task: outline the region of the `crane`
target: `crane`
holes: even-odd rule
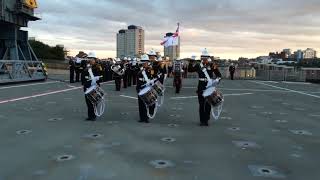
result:
[[[37,21],[41,19],[39,17],[35,16],[34,11],[38,6],[36,0],[0,0],[0,84],[5,83],[19,82],[39,80],[45,80],[47,75],[43,64],[37,57],[30,45],[28,41],[28,32],[20,29],[23,27],[28,27],[28,21]]]

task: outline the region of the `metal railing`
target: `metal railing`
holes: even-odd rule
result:
[[[38,80],[42,80],[46,79],[46,73],[41,61],[31,61],[11,60],[0,60],[0,84],[3,83],[17,82],[26,81]]]
[[[245,68],[239,68],[237,69],[236,70],[234,76],[235,79],[244,79],[242,80],[249,79],[256,79],[256,71],[255,69]],[[230,78],[229,67],[219,67],[220,73],[221,73],[223,78]],[[196,73],[185,73],[188,75],[183,77],[190,78],[198,78],[198,74]]]
[[[320,82],[320,69],[313,72],[312,73],[307,70],[301,69],[294,69],[272,70],[263,70],[251,68],[243,68],[239,67],[241,68],[237,68],[234,75],[234,79],[243,80],[253,80],[274,81],[286,81],[301,82],[312,81],[316,82]],[[219,69],[221,73],[223,78],[228,79],[230,78],[229,68],[227,67],[219,67]],[[185,78],[198,78],[198,74],[196,73],[186,73]]]

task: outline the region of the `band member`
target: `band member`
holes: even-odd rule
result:
[[[149,59],[150,58],[146,55],[143,55],[141,58],[141,69],[138,74],[137,77],[137,83],[136,90],[138,94],[139,92],[146,86],[144,86],[147,82],[147,81],[143,75],[143,73],[144,71],[149,79],[152,79],[151,71],[152,71],[151,65]],[[146,107],[146,106],[140,96],[138,95],[138,100],[139,112],[140,120],[139,122],[145,123],[149,123],[149,118],[147,114],[147,108],[149,108],[149,112],[152,114],[154,113],[155,105],[154,105],[150,107]]]
[[[82,60],[80,58],[76,58],[75,65],[76,80],[76,82],[80,82],[80,78],[82,71],[83,73]]]
[[[229,68],[229,71],[231,80],[234,80],[234,74],[236,69],[235,68],[234,64],[232,62]]]
[[[134,59],[128,58],[126,65],[127,82],[128,87],[131,87],[132,85],[132,73],[131,68],[133,60]]]
[[[113,75],[111,68],[113,61],[112,63],[112,59],[108,59],[108,61],[106,61],[105,68],[106,77],[106,81],[110,81],[113,80],[112,73]]]
[[[69,64],[70,78],[70,83],[74,83],[75,81],[74,82],[75,68],[75,59],[71,58],[69,60]]]
[[[133,85],[137,85],[137,75],[140,70],[138,65],[137,62],[138,59],[136,58],[134,58],[132,63],[131,68],[132,79]]]
[[[208,84],[212,82],[213,74],[215,74],[216,78],[220,77],[221,79],[221,74],[217,66],[210,66],[208,59],[211,57],[206,49],[202,52],[201,58],[201,62],[199,63],[195,63],[195,57],[191,58],[194,59],[190,63],[188,67],[188,71],[191,72],[197,72],[199,77],[198,87],[197,92],[198,96],[199,108],[200,122],[200,126],[209,126],[208,121],[210,120],[211,106],[210,104],[206,102],[204,96],[203,98],[203,93],[206,89]],[[206,70],[208,74],[211,77],[208,80],[204,72]]]
[[[162,57],[159,57],[158,60],[158,77],[161,79],[159,79],[162,84],[164,84],[164,83],[168,76],[168,67],[167,62],[162,59]]]
[[[97,59],[96,62],[96,66],[99,72],[100,77],[101,76],[104,77],[104,72],[103,65],[101,60]],[[102,79],[100,82],[103,81],[103,77]]]
[[[181,87],[182,89],[182,78],[183,68],[183,64],[180,59],[181,58],[177,58],[175,62],[173,64],[173,69],[174,81],[174,85],[176,89],[176,94],[179,94],[180,92]]]
[[[86,92],[88,88],[90,88],[92,85],[92,80],[90,75],[89,70],[91,67],[94,76],[100,76],[98,67],[97,66],[96,61],[96,57],[95,53],[92,52],[88,54],[89,63],[87,67],[84,71],[83,73],[85,76],[86,81],[84,82],[83,87],[84,92]],[[94,106],[87,97],[86,95],[85,97],[86,103],[88,110],[88,118],[85,120],[90,121],[94,121],[96,120],[96,116],[94,112]],[[97,85],[100,86],[100,85],[99,81],[96,81]]]
[[[124,73],[122,77],[123,77],[123,88],[127,88],[128,86],[128,72],[127,67],[128,63],[128,59],[129,58],[125,57],[122,62],[122,66],[124,69]]]
[[[87,64],[89,64],[89,62],[87,62],[87,59],[83,59],[82,58],[81,63],[79,70],[81,76],[81,80],[82,84],[83,85],[86,80],[84,75],[83,74],[84,70],[87,68]],[[87,56],[84,57],[87,58]]]
[[[121,63],[121,60],[118,58],[117,58],[115,63],[111,68],[113,72],[113,76],[115,80],[115,83],[116,91],[120,91],[121,89],[121,81],[123,74],[124,71],[123,66]]]
[[[157,60],[157,55],[155,51],[153,50],[151,50],[148,54],[149,59],[151,63],[152,68],[151,73],[152,78],[158,78],[161,83],[163,84],[166,77],[167,72],[166,71],[165,63],[163,61],[162,63],[162,58],[160,56],[161,60]]]

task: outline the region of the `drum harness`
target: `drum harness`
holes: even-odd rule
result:
[[[216,91],[216,87],[219,83],[221,79],[222,78],[218,78],[214,80],[210,78],[210,77],[207,71],[206,66],[205,68],[203,64],[201,61],[200,66],[201,68],[203,73],[205,74],[206,78],[199,78],[199,81],[208,82],[207,86],[206,87],[207,89],[211,87],[214,87]],[[222,111],[224,99],[223,101],[223,98],[221,104],[216,107],[211,106],[211,113],[214,119],[217,120],[218,120]],[[207,103],[207,100],[205,100],[205,103]],[[205,106],[204,107],[205,109]]]
[[[99,103],[95,105],[96,104],[93,104],[94,108],[94,112],[96,116],[101,117],[103,114],[105,110],[105,100],[103,96],[102,99]],[[96,82],[102,77],[98,76],[95,77],[92,71],[92,70],[91,66],[88,70],[91,80],[91,87],[95,87],[95,88],[97,87],[97,83]],[[90,79],[87,80],[90,81]]]
[[[160,78],[161,74],[158,74],[158,76],[159,77],[152,80],[150,80],[147,75],[145,69],[143,69],[142,72],[142,74],[144,78],[140,78],[139,80],[144,81],[147,83],[143,85],[143,87],[152,86],[154,85],[157,80],[158,82],[158,78],[159,78]],[[159,106],[160,108],[164,102],[164,92],[163,90],[162,95],[160,99],[160,104],[157,100],[155,107],[153,115],[150,115],[149,107],[146,104],[147,114],[150,119],[154,119],[158,110]]]
[[[162,73],[161,73],[157,75],[158,77],[158,78],[151,80],[149,80],[148,75],[147,77],[146,73],[144,69],[142,72],[142,74],[144,78],[142,78],[144,80],[141,80],[141,78],[139,78],[139,80],[144,81],[146,82],[146,84],[142,86],[145,87],[149,85],[153,86],[157,80],[161,78]],[[158,107],[160,107],[164,104],[165,88],[160,96],[160,103],[157,104]],[[165,74],[164,77],[164,81],[165,81],[167,77]]]

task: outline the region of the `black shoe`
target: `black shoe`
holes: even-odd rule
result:
[[[87,118],[86,121],[96,121],[96,118]]]
[[[207,123],[200,123],[201,128],[202,127],[206,127],[210,125]]]
[[[141,121],[137,121],[140,123],[150,123],[149,120],[139,120]]]

